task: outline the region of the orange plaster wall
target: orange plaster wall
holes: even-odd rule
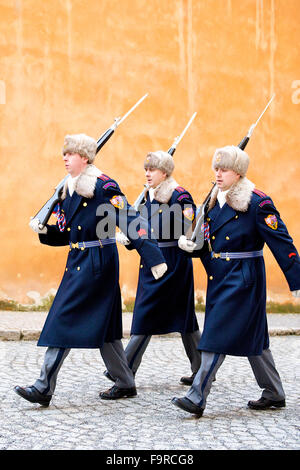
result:
[[[175,153],[176,168],[174,175],[177,181],[191,191],[197,203],[202,201],[212,182],[211,157],[216,147],[228,144],[238,144],[264,107],[272,94],[276,93],[275,100],[257,128],[247,148],[251,161],[248,177],[256,183],[257,187],[272,196],[298,248],[300,244],[299,222],[300,204],[298,189],[300,178],[299,140],[300,84],[299,80],[300,4],[299,0],[114,0],[106,1],[84,0],[0,0],[0,139],[1,217],[0,236],[1,248],[0,296],[7,295],[25,302],[27,290],[37,290],[43,295],[51,288],[59,285],[68,249],[40,246],[36,236],[28,227],[29,217],[35,214],[52,193],[54,186],[65,176],[60,154],[65,133],[84,132],[97,138],[112,124],[114,117],[124,114],[147,91],[150,96],[120,127],[98,156],[96,163],[102,171],[116,178],[131,203],[138,196],[144,182],[143,161],[147,151],[169,148],[174,138],[179,134],[194,111],[199,114]],[[121,283],[125,297],[134,295],[138,272],[138,255],[119,247],[121,262]],[[285,280],[274,259],[266,248],[268,290],[281,298],[291,299]],[[200,262],[195,260],[195,289],[205,289],[206,281]]]

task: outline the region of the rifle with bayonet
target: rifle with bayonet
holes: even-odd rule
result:
[[[197,112],[195,112],[190,119],[180,135],[175,138],[171,146],[167,152],[168,153],[172,156],[173,156],[177,148],[177,146],[182,139],[185,134],[187,130],[190,126],[197,114]],[[145,183],[144,188],[144,189],[140,194],[136,200],[133,206],[137,212],[138,211],[141,204],[145,198],[146,191],[150,188]]]
[[[66,181],[69,176],[70,175],[66,175],[59,183],[55,188],[55,191],[51,198],[47,201],[34,217],[33,219],[39,219],[39,227],[41,230],[45,226],[49,219],[55,207],[60,200],[62,191]],[[134,110],[148,95],[147,93],[121,118],[119,117],[114,119],[114,123],[105,131],[97,141],[96,155],[100,150],[104,146],[114,133],[117,128]]]
[[[188,230],[186,234],[187,239],[192,241],[197,244],[197,249],[201,249],[204,243],[204,234],[203,225],[205,218],[207,209],[211,196],[212,192],[216,185],[215,181],[212,187],[208,194],[201,205],[197,209],[195,218],[192,224]],[[251,125],[246,135],[238,145],[241,150],[244,150],[250,139],[252,135],[255,128],[265,112],[270,105],[276,95],[274,93],[273,95],[255,123]]]

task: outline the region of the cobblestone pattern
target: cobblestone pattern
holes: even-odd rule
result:
[[[31,385],[39,374],[45,349],[36,347],[36,342],[0,342],[0,424],[0,449],[18,450],[41,449],[57,450],[61,449],[136,450],[142,449],[155,450],[195,450],[199,449],[242,450],[299,449],[299,406],[297,402],[299,389],[299,370],[300,336],[279,336],[271,338],[271,347],[277,367],[281,375],[287,397],[287,406],[283,409],[260,411],[247,409],[247,400],[260,398],[260,391],[254,379],[247,359],[228,356],[218,373],[203,416],[200,420],[174,407],[170,401],[173,396],[183,396],[188,388],[179,384],[180,377],[190,373],[180,338],[174,337],[153,337],[149,345],[136,378],[138,397],[109,402],[98,399],[98,392],[113,385],[101,375],[105,367],[97,350],[72,350],[62,367],[58,379],[57,390],[48,409],[25,401],[13,392],[14,385]]]

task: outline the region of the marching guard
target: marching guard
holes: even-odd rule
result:
[[[126,357],[130,368],[135,376],[152,335],[160,335],[175,332],[181,333],[182,341],[191,366],[192,375],[182,377],[180,382],[186,385],[191,385],[195,374],[198,370],[201,362],[201,353],[196,349],[201,336],[195,314],[193,268],[192,261],[178,246],[178,239],[189,227],[195,217],[195,206],[191,194],[184,188],[179,185],[171,175],[174,169],[174,160],[169,153],[162,151],[148,153],[145,160],[144,165],[147,182],[147,188],[140,210],[141,216],[149,221],[149,233],[143,235],[149,238],[155,237],[162,252],[168,266],[168,270],[159,280],[155,282],[143,255],[141,257],[138,283],[133,315],[130,340],[125,350]],[[129,249],[134,248],[124,234],[117,235],[119,242],[125,245]],[[107,378],[116,379],[105,371]]]
[[[64,274],[39,339],[38,346],[47,347],[40,377],[29,387],[16,386],[14,391],[30,402],[48,406],[54,393],[58,372],[71,348],[99,348],[107,370],[117,380],[112,388],[99,394],[102,399],[113,399],[135,396],[137,392],[132,371],[128,366],[121,340],[122,336],[122,320],[121,299],[119,283],[119,263],[115,237],[116,224],[124,229],[139,216],[128,203],[116,181],[104,174],[93,165],[98,143],[92,138],[84,134],[66,135],[63,150],[63,159],[69,175],[62,192],[62,201],[56,208],[57,223],[40,229],[37,218],[30,222],[31,228],[39,234],[40,243],[52,246],[69,246],[70,249]],[[132,247],[138,251],[153,278],[157,279],[165,273],[167,266],[155,239],[145,239],[136,232],[130,240]],[[99,235],[99,224],[104,221],[106,216],[110,225],[110,237]],[[107,212],[100,210],[104,204]]]
[[[291,238],[271,198],[257,188],[246,177],[249,160],[248,154],[236,146],[227,146],[216,150],[212,164],[216,177],[216,183],[208,207],[205,230],[207,235],[202,249],[197,251],[197,244],[182,235],[179,241],[179,246],[193,257],[200,257],[207,273],[207,295],[204,327],[198,348],[202,353],[201,366],[195,377],[192,385],[185,397],[171,399],[174,405],[190,413],[202,416],[211,387],[213,377],[223,362],[226,355],[244,356],[248,358],[258,385],[263,390],[261,399],[248,401],[248,406],[253,409],[262,410],[272,407],[279,408],[285,406],[285,393],[270,350],[266,311],[266,280],[263,250],[265,242],[275,257],[295,297],[300,297],[300,258]]]

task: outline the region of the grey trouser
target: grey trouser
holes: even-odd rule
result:
[[[132,335],[128,344],[125,350],[125,353],[127,358],[128,364],[134,375],[140,365],[143,355],[151,339],[151,335]],[[191,369],[193,373],[197,372],[200,366],[201,362],[201,352],[197,350],[197,346],[200,340],[201,334],[199,330],[189,333],[181,333],[182,340],[186,353],[191,365]]]
[[[130,388],[135,386],[133,374],[131,370],[129,369],[121,340],[115,340],[114,342],[108,343],[104,343],[100,349],[100,353],[108,371],[116,380],[116,385],[120,388]],[[55,390],[58,373],[66,357],[67,357],[71,349],[49,347],[46,351],[44,360],[39,379],[33,384],[35,388],[45,395],[52,395]]]
[[[259,387],[263,390],[262,397],[276,401],[280,401],[286,398],[282,385],[280,377],[276,369],[272,354],[269,348],[263,351],[262,355],[256,356],[249,356],[248,359]],[[186,396],[189,399],[198,406],[204,409],[206,405],[206,400],[211,388],[213,378],[225,359],[226,355],[203,351],[202,352],[201,366],[194,379],[193,383]]]

